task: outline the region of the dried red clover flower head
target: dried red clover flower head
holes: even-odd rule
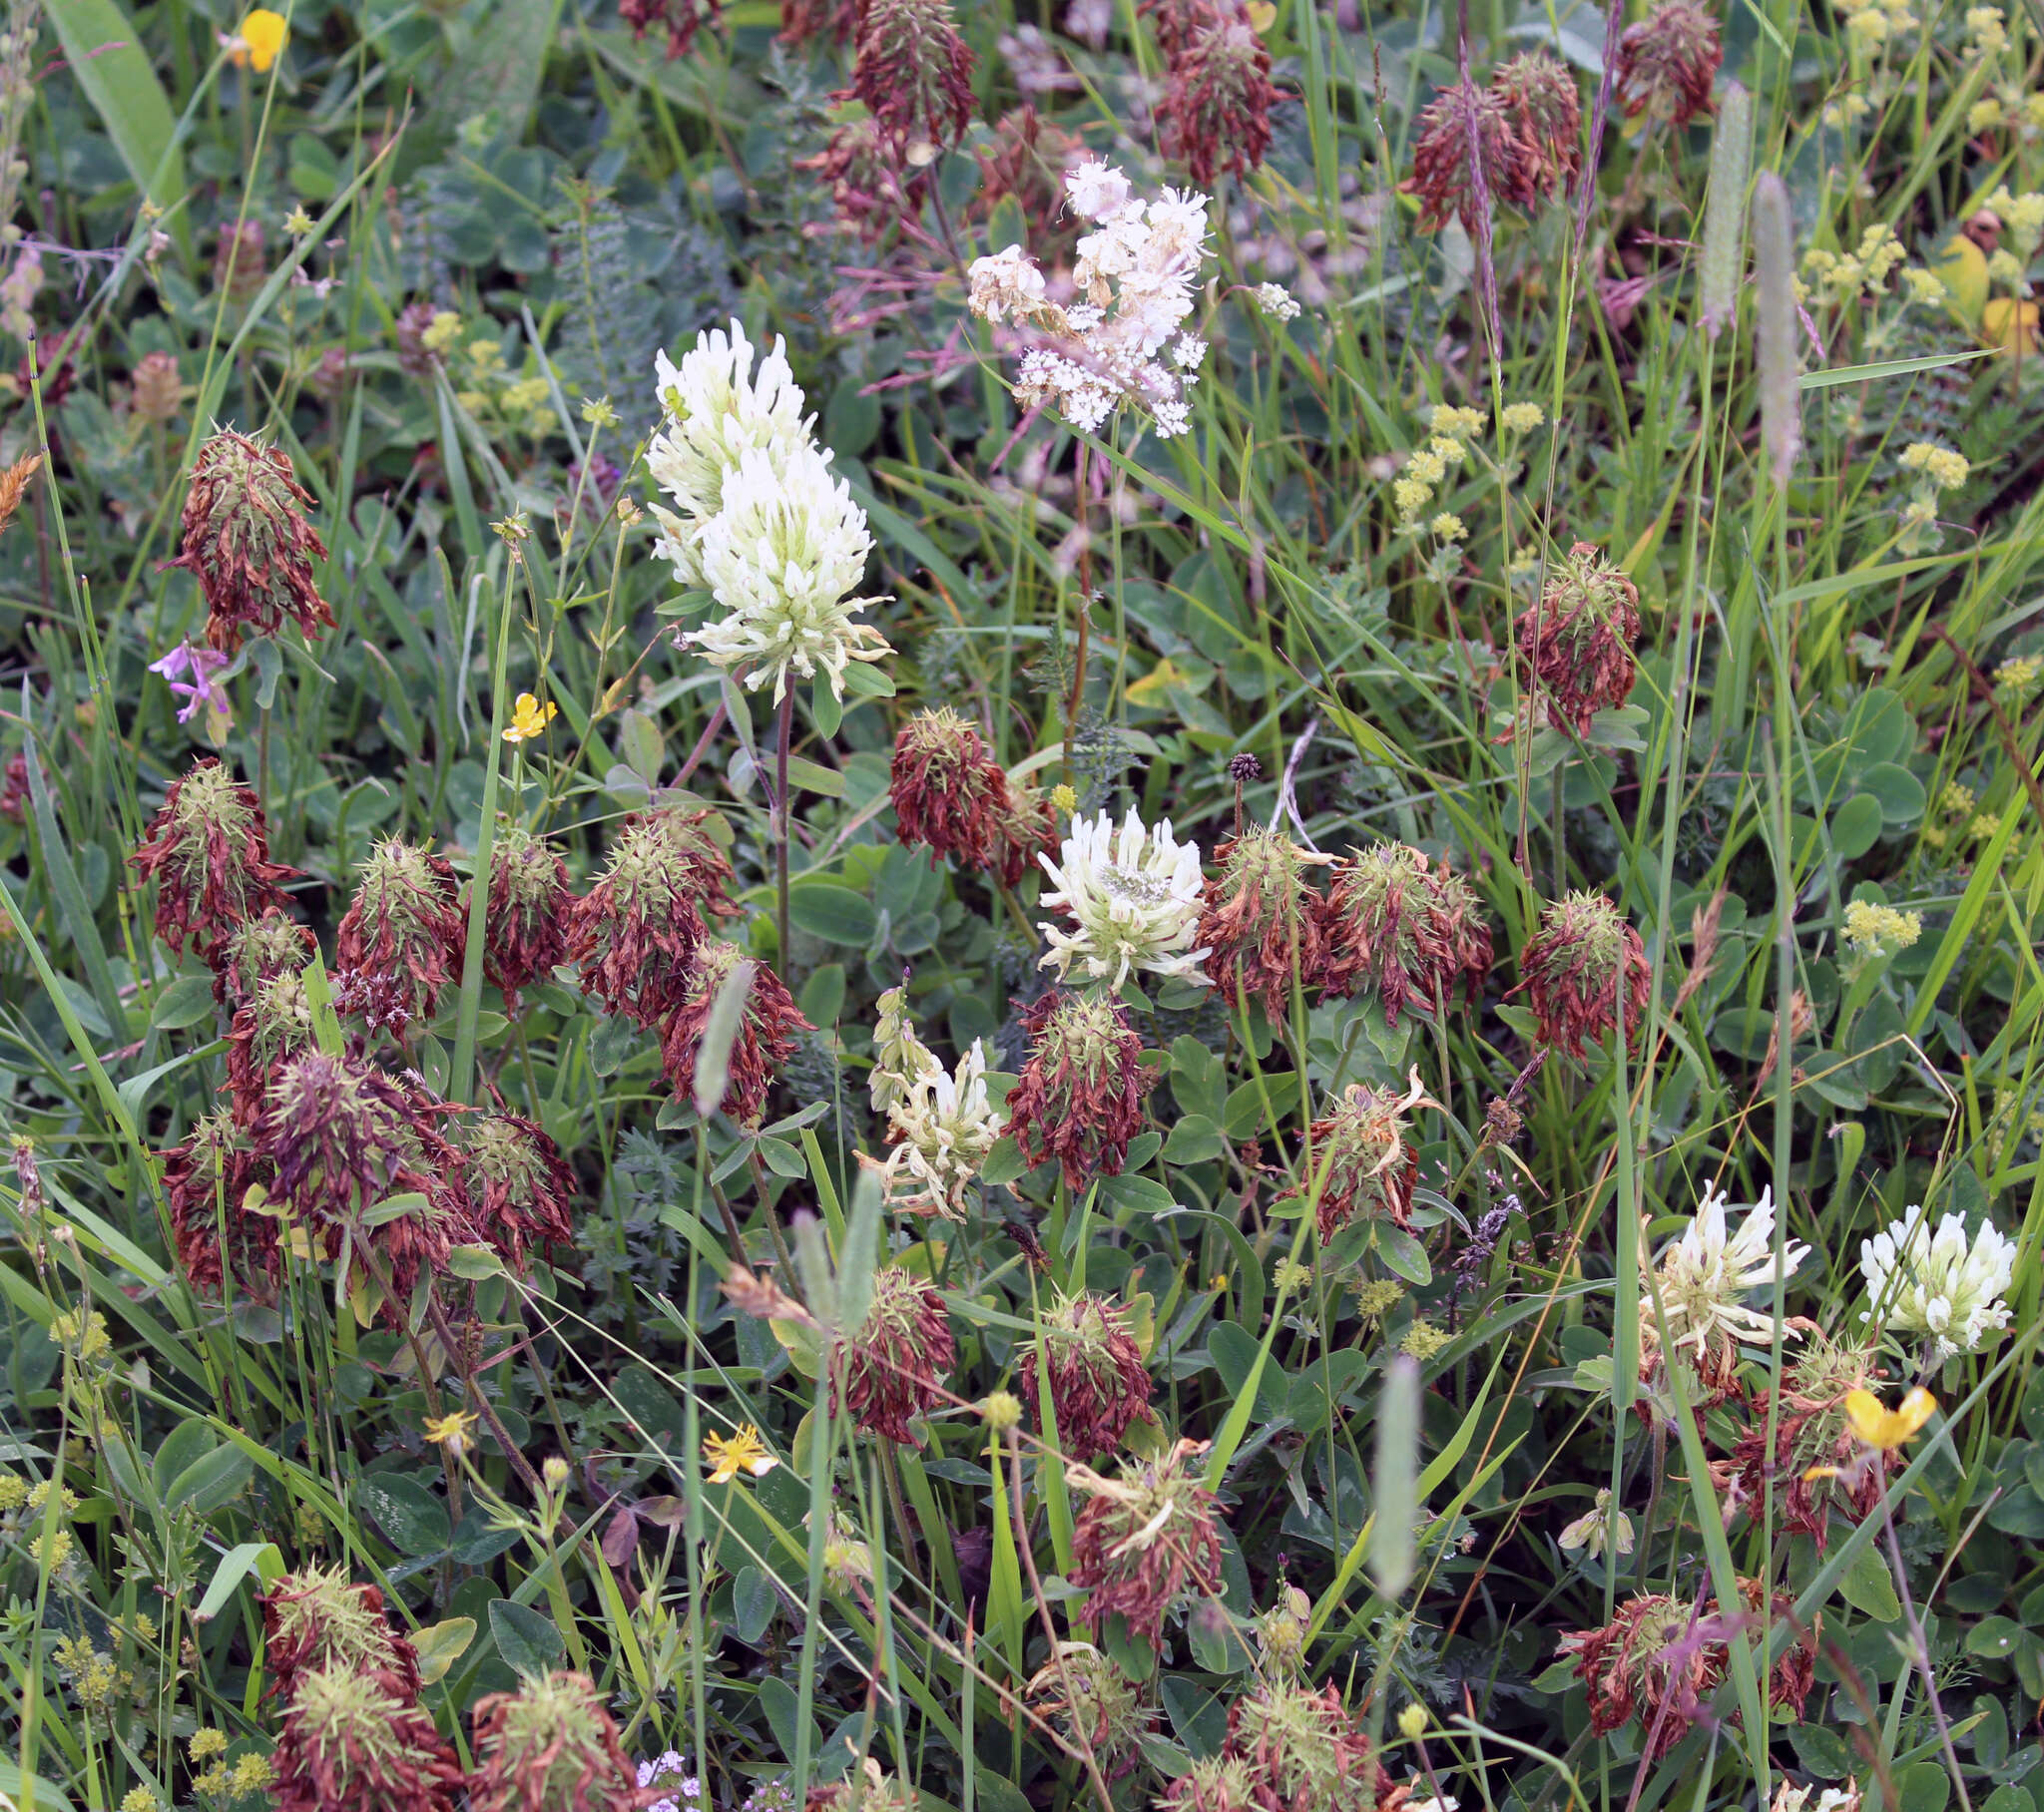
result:
[[[352,1583],[344,1570],[313,1565],[280,1578],[260,1598],[265,1630],[264,1666],[270,1680],[265,1695],[289,1699],[304,1674],[327,1668],[392,1673],[407,1696],[415,1696],[420,1688],[414,1644],[388,1622],[379,1586]]]
[[[1257,1794],[1257,1783],[1249,1763],[1242,1758],[1219,1755],[1194,1760],[1187,1773],[1170,1782],[1157,1801],[1157,1812],[1263,1812],[1263,1803]]]
[[[864,103],[885,142],[913,164],[930,162],[925,149],[956,145],[974,118],[973,54],[960,35],[949,0],[862,0],[849,95]]]
[[[849,40],[857,25],[859,9],[858,0],[781,0],[779,40],[785,44],[799,45],[820,34],[828,33],[833,42],[841,45]]]
[[[1083,1292],[1059,1299],[1040,1319],[1040,1344],[1047,1359],[1047,1377],[1059,1445],[1068,1455],[1087,1460],[1116,1448],[1132,1422],[1157,1419],[1149,1406],[1153,1383],[1123,1306],[1094,1292]],[[1032,1407],[1039,1403],[1039,1341],[1025,1343],[1017,1357],[1022,1397]]]
[[[242,1204],[251,1185],[268,1180],[269,1168],[225,1110],[203,1118],[192,1126],[184,1143],[164,1152],[164,1182],[178,1262],[195,1289],[216,1289],[223,1283],[226,1264],[221,1235],[225,1224],[239,1284],[250,1288],[273,1275],[278,1260],[277,1221],[270,1215],[246,1212]]]
[[[797,1049],[799,1034],[813,1030],[772,968],[754,961],[728,940],[710,939],[699,945],[691,958],[682,997],[662,1030],[663,1063],[677,1099],[689,1099],[694,1091],[697,1062],[718,996],[742,964],[750,968],[737,1035],[730,1050],[728,1082],[721,1108],[742,1127],[757,1127],[764,1115],[767,1092],[778,1070]]]
[[[1210,1598],[1220,1593],[1222,1557],[1215,1495],[1203,1487],[1193,1463],[1209,1444],[1181,1439],[1166,1456],[1151,1462],[1124,1464],[1120,1480],[1110,1481],[1078,1465],[1070,1469],[1069,1479],[1090,1495],[1074,1526],[1071,1582],[1090,1594],[1076,1615],[1096,1632],[1109,1614],[1122,1614],[1131,1633],[1160,1646],[1164,1618],[1176,1599],[1189,1590]]]
[[[1582,1062],[1588,1044],[1600,1042],[1616,1027],[1622,1003],[1628,1048],[1635,1046],[1648,1013],[1652,972],[1639,935],[1607,897],[1592,891],[1575,891],[1545,908],[1540,930],[1521,953],[1522,982],[1535,1017],[1537,1041]]]
[[[1596,710],[1623,705],[1638,677],[1633,648],[1641,630],[1637,587],[1592,544],[1578,542],[1550,572],[1538,603],[1521,617],[1517,627],[1520,655],[1547,690],[1558,713],[1573,724],[1579,734],[1588,734]]]
[[[1059,845],[1054,811],[1049,797],[1037,788],[1011,780],[1007,781],[1005,805],[996,815],[996,837],[983,871],[1011,889],[1019,885],[1024,876],[1038,871],[1038,856],[1055,854]]]
[[[1141,10],[1156,17],[1160,47],[1166,63],[1167,90],[1159,111],[1166,154],[1184,159],[1194,183],[1210,187],[1222,170],[1243,177],[1260,166],[1272,143],[1271,110],[1278,97],[1271,82],[1271,53],[1251,21],[1246,0],[1146,0]]]
[[[431,325],[438,311],[431,300],[422,298],[408,303],[398,312],[394,325],[397,364],[402,372],[412,377],[423,378],[430,376],[435,364],[435,355],[425,340],[426,331]]]
[[[1204,966],[1223,999],[1236,1009],[1252,998],[1260,1001],[1268,1018],[1280,1023],[1295,984],[1304,989],[1318,980],[1324,956],[1317,897],[1306,882],[1307,870],[1328,860],[1305,852],[1279,831],[1253,825],[1215,849],[1217,873],[1207,881],[1196,943],[1210,950]]]
[[[587,1675],[565,1669],[526,1679],[515,1692],[488,1694],[474,1708],[474,1742],[477,1765],[469,1780],[470,1812],[616,1812],[646,1804],[650,1796],[640,1793],[635,1765],[624,1755],[617,1726]]]
[[[1005,774],[987,750],[976,728],[948,706],[919,712],[898,730],[891,761],[890,798],[897,816],[900,840],[908,846],[927,846],[942,856],[976,869],[989,867],[1002,836],[1002,813],[1008,790]]]
[[[875,1272],[869,1304],[860,1325],[844,1332],[832,1400],[841,1397],[857,1427],[897,1443],[913,1442],[909,1419],[939,1409],[947,1399],[938,1385],[954,1359],[954,1340],[939,1293],[925,1280],[894,1264]]]
[[[25,751],[17,750],[8,759],[0,776],[0,818],[17,825],[24,825],[29,794],[29,772]]]
[[[335,1665],[303,1674],[291,1695],[274,1757],[276,1812],[455,1812],[465,1779],[451,1746],[439,1736],[431,1715],[416,1703],[396,1674]]]
[[[1902,1450],[1870,1450],[1852,1434],[1844,1410],[1844,1398],[1853,1389],[1871,1388],[1881,1375],[1870,1349],[1834,1341],[1817,1330],[1785,1376],[1778,1413],[1769,1390],[1760,1391],[1751,1408],[1748,1427],[1734,1450],[1738,1499],[1752,1507],[1763,1503],[1771,1480],[1783,1530],[1809,1536],[1820,1556],[1827,1545],[1831,1511],[1835,1506],[1855,1526],[1877,1512],[1890,1474],[1904,1466]],[[1775,1422],[1775,1457],[1771,1466],[1768,1455],[1769,1420]]]
[[[1582,159],[1580,99],[1574,76],[1565,65],[1542,51],[1528,51],[1508,60],[1495,71],[1490,86],[1516,131],[1526,161],[1528,185],[1537,196],[1563,197],[1580,173]]]
[[[839,123],[817,156],[797,161],[796,169],[814,173],[828,188],[837,225],[868,239],[877,239],[892,223],[911,212],[907,199],[912,188],[920,195],[928,170],[902,169],[900,152],[871,115],[861,114]]]
[[[1054,1157],[1060,1161],[1067,1184],[1076,1189],[1094,1174],[1120,1174],[1131,1139],[1143,1129],[1145,1096],[1157,1081],[1157,1073],[1141,1064],[1142,1044],[1123,1007],[1109,995],[1052,991],[1035,1003],[1024,1022],[1031,1051],[1007,1104],[1009,1129],[1032,1169]]]
[[[992,130],[988,143],[973,150],[981,169],[981,181],[971,209],[971,219],[986,223],[1002,199],[1014,198],[1030,227],[1028,240],[1046,265],[1068,260],[1077,234],[1074,221],[1064,217],[1064,172],[1082,159],[1083,142],[1026,104],[1003,115]]]
[[[336,932],[336,1009],[362,1018],[372,1030],[387,1028],[400,1039],[413,1021],[431,1021],[444,987],[459,975],[467,928],[458,908],[456,882],[446,860],[419,846],[392,837],[375,845],[359,871],[353,899]]]
[[[582,966],[582,986],[608,1013],[625,1015],[644,1028],[660,1024],[687,990],[690,961],[712,918],[737,916],[741,910],[725,892],[734,875],[728,857],[703,824],[711,813],[666,807],[630,818],[610,850],[605,871],[575,907],[570,959]]]
[[[479,1232],[513,1269],[523,1272],[529,1247],[572,1243],[574,1233],[571,1205],[577,1192],[576,1179],[553,1140],[536,1122],[507,1113],[456,1116],[450,1127],[450,1142],[459,1158],[461,1190]]]
[[[1059,1642],[1056,1655],[1029,1679],[1026,1692],[1039,1710],[1052,1718],[1073,1743],[1091,1751],[1106,1780],[1112,1782],[1134,1770],[1142,1756],[1141,1741],[1154,1727],[1156,1712],[1144,1704],[1141,1689],[1112,1657],[1091,1642]]]
[[[270,1082],[284,1062],[313,1047],[314,1037],[311,1001],[300,970],[288,969],[262,979],[235,1012],[228,1032],[225,1068],[237,1124],[252,1127],[260,1114]]]
[[[1332,1111],[1312,1125],[1309,1176],[1290,1193],[1308,1194],[1312,1178],[1321,1181],[1315,1214],[1322,1242],[1358,1216],[1387,1219],[1400,1228],[1409,1227],[1411,1200],[1417,1172],[1417,1151],[1408,1138],[1407,1113],[1420,1097],[1416,1079],[1412,1090],[1402,1098],[1387,1090],[1356,1084],[1347,1085]]]
[[[1256,1780],[1258,1805],[1282,1807],[1285,1812],[1342,1812],[1377,1801],[1385,1784],[1365,1733],[1355,1724],[1332,1683],[1317,1691],[1302,1683],[1282,1678],[1261,1682],[1231,1706],[1226,1754],[1247,1762]]]
[[[245,922],[286,904],[278,885],[298,872],[268,859],[264,818],[256,794],[219,761],[204,757],[172,784],[131,861],[142,879],[159,883],[156,930],[171,951],[182,954],[189,939],[202,953],[218,950]]]
[[[1459,981],[1470,1004],[1478,998],[1492,960],[1492,940],[1479,902],[1469,884],[1445,865],[1406,845],[1382,843],[1367,851],[1354,851],[1336,867],[1331,885],[1318,910],[1324,951],[1322,978],[1328,995],[1348,996],[1366,988],[1378,995],[1388,1024],[1395,1028],[1409,1001],[1429,1012],[1446,1005]]]
[[[1658,1762],[1691,1729],[1729,1668],[1729,1629],[1724,1619],[1695,1602],[1665,1594],[1642,1594],[1626,1599],[1608,1625],[1563,1636],[1560,1651],[1576,1657],[1576,1675],[1587,1687],[1593,1735],[1607,1735],[1637,1714],[1642,1721],[1643,1759]],[[1769,1675],[1770,1704],[1799,1713],[1813,1677],[1813,1630],[1786,1649]],[[1741,1620],[1759,1613],[1767,1593],[1760,1581],[1740,1580]],[[1771,1602],[1774,1615],[1788,1611],[1791,1600],[1779,1593]]]
[[[1479,221],[1497,201],[1523,205],[1535,199],[1533,176],[1526,153],[1499,97],[1471,82],[1443,88],[1421,115],[1412,176],[1400,185],[1400,192],[1420,197],[1419,230],[1434,231],[1455,217],[1473,233]]]
[[[301,971],[317,953],[317,943],[309,929],[275,906],[268,908],[235,928],[216,953],[215,994],[217,1003],[236,1009],[251,999],[261,982],[283,973]]]
[[[312,564],[326,559],[326,547],[302,515],[312,496],[297,482],[290,461],[281,451],[230,430],[221,430],[203,445],[197,459],[183,512],[181,553],[171,564],[194,573],[210,611],[206,638],[212,649],[232,654],[244,629],[263,638],[277,636],[288,619],[310,640],[335,622],[313,579]]]
[[[426,1167],[446,1152],[436,1133],[418,1124],[413,1099],[399,1082],[367,1065],[309,1048],[286,1063],[270,1083],[253,1132],[256,1148],[276,1165],[278,1192],[299,1213],[323,1228],[360,1215],[390,1193],[425,1187]]]
[[[1616,95],[1629,118],[1646,113],[1679,128],[1698,115],[1713,112],[1712,91],[1723,57],[1717,20],[1692,0],[1661,0],[1647,19],[1628,27],[1621,37],[1616,70]]]
[[[620,19],[632,28],[636,39],[643,39],[650,29],[662,29],[666,35],[666,58],[671,61],[687,53],[692,47],[698,32],[707,24],[714,25],[721,15],[722,0],[620,0]]]
[[[484,935],[484,972],[489,981],[504,992],[513,1011],[518,990],[548,977],[555,967],[567,961],[575,905],[564,860],[546,840],[515,824],[502,829],[493,846]]]

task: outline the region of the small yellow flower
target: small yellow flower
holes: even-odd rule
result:
[[[730,1483],[743,1472],[754,1478],[764,1477],[777,1463],[766,1450],[757,1427],[747,1424],[740,1427],[728,1438],[712,1433],[703,1439],[705,1461],[713,1467],[708,1481],[713,1484]]]
[[[195,1733],[188,1743],[188,1752],[194,1765],[200,1765],[225,1754],[229,1745],[225,1732],[214,1728],[204,1728]]]
[[[1055,809],[1068,815],[1075,812],[1078,806],[1078,796],[1074,787],[1068,783],[1061,782],[1052,789],[1051,800]]]
[[[539,737],[558,713],[558,706],[551,699],[542,707],[532,693],[521,693],[516,700],[512,722],[501,732],[506,741],[522,743]]]
[[[1850,1391],[1845,1398],[1845,1412],[1850,1431],[1862,1444],[1886,1452],[1899,1448],[1914,1438],[1937,1408],[1936,1401],[1929,1391],[1919,1386],[1908,1391],[1895,1409],[1887,1409],[1873,1393],[1863,1388]]]
[[[1423,1735],[1428,1725],[1428,1716],[1424,1707],[1415,1702],[1403,1708],[1398,1715],[1397,1726],[1400,1734],[1408,1740],[1415,1740]]]
[[[1020,1425],[1022,1411],[1020,1402],[1012,1393],[997,1390],[989,1395],[978,1405],[985,1424],[995,1432],[1005,1432]]]
[[[437,353],[445,351],[461,331],[462,321],[459,314],[450,310],[442,310],[435,313],[421,334],[421,343],[427,351]]]
[[[1530,402],[1518,402],[1506,406],[1502,413],[1502,425],[1507,433],[1522,434],[1538,429],[1545,421],[1544,413],[1540,405]]]
[[[250,12],[243,20],[230,49],[230,60],[238,67],[252,67],[257,74],[266,73],[272,68],[287,42],[289,34],[288,25],[282,16],[267,9],[258,8]]]
[[[1434,516],[1429,525],[1433,534],[1442,541],[1452,543],[1466,538],[1467,530],[1461,518],[1452,512],[1441,512]]]
[[[426,1418],[423,1427],[424,1436],[429,1443],[445,1447],[458,1458],[465,1450],[468,1443],[468,1430],[478,1421],[475,1415],[457,1410],[443,1416]]]

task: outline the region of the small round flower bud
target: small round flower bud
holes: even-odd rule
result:
[[[1012,1393],[1005,1391],[995,1391],[984,1398],[978,1407],[986,1426],[995,1433],[1005,1433],[1019,1426],[1023,1414],[1021,1401]]]
[[[1400,1734],[1408,1740],[1416,1740],[1425,1733],[1429,1721],[1425,1708],[1416,1701],[1407,1705],[1398,1713],[1397,1726]]]
[[[552,1455],[545,1460],[541,1470],[544,1483],[552,1490],[557,1490],[566,1484],[571,1472],[568,1462],[559,1455]]]

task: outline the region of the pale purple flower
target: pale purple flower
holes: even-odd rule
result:
[[[180,722],[188,722],[203,709],[210,707],[225,715],[231,715],[232,703],[226,688],[215,683],[212,677],[231,660],[229,655],[209,649],[195,649],[187,641],[181,644],[147,670],[165,678],[173,694],[187,701],[177,715]]]
[[[687,1774],[687,1760],[678,1752],[669,1749],[653,1760],[640,1762],[637,1769],[638,1785],[642,1788],[657,1786],[673,1789],[671,1797],[652,1802],[644,1812],[699,1812],[702,1805],[702,1791],[700,1779]]]

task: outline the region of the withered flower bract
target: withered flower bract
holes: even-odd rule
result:
[[[1320,1181],[1316,1212],[1319,1235],[1324,1242],[1358,1215],[1384,1218],[1401,1228],[1410,1226],[1410,1205],[1417,1174],[1417,1151],[1408,1139],[1405,1114],[1415,1097],[1400,1098],[1388,1090],[1351,1083],[1328,1114],[1312,1124],[1309,1177],[1287,1193],[1308,1195],[1312,1178]]]
[[[1430,1013],[1445,1008],[1460,983],[1467,1004],[1477,1001],[1492,961],[1492,940],[1482,909],[1469,883],[1445,865],[1404,844],[1382,843],[1367,851],[1353,851],[1334,871],[1332,883],[1318,907],[1323,955],[1321,978],[1329,996],[1347,996],[1367,988],[1378,996],[1388,1025],[1395,1028],[1409,1001]]]
[[[484,932],[484,973],[489,982],[504,992],[508,1009],[515,1012],[517,991],[548,977],[556,966],[567,962],[577,900],[571,890],[565,862],[548,841],[513,823],[501,830],[493,845]]]
[[[1095,1292],[1082,1292],[1056,1301],[1041,1318],[1039,1338],[1047,1360],[1046,1372],[1060,1447],[1072,1456],[1087,1460],[1117,1447],[1129,1426],[1139,1420],[1157,1420],[1149,1405],[1153,1383],[1122,1306]],[[1039,1403],[1039,1340],[1020,1342],[1017,1364],[1023,1400],[1034,1409]]]
[[[1131,1139],[1142,1130],[1145,1098],[1158,1076],[1139,1062],[1143,1046],[1123,1007],[1109,996],[1052,991],[1039,1000],[1026,1017],[1031,1052],[1007,1103],[1010,1130],[1032,1169],[1055,1156],[1070,1188],[1080,1188],[1091,1174],[1120,1174]]]
[[[328,1668],[393,1674],[405,1696],[415,1697],[420,1688],[416,1651],[411,1641],[389,1622],[379,1586],[353,1583],[343,1569],[313,1564],[278,1579],[260,1597],[265,1635],[263,1662],[268,1678],[266,1696],[289,1699],[305,1674]]]
[[[740,909],[726,895],[734,874],[727,856],[703,825],[710,812],[670,806],[628,819],[598,880],[576,905],[569,958],[581,966],[583,989],[609,1013],[624,1015],[646,1029],[659,1026],[687,992],[691,959],[714,918],[738,916]]]
[[[937,1385],[954,1360],[954,1342],[945,1308],[936,1290],[925,1280],[894,1264],[875,1272],[868,1310],[857,1327],[845,1332],[838,1358],[838,1377],[833,1380],[833,1414],[838,1398],[859,1428],[900,1444],[914,1441],[909,1419],[940,1407],[946,1399]]]
[[[279,450],[231,430],[221,430],[205,443],[197,458],[183,514],[181,553],[171,564],[194,573],[209,608],[207,642],[219,652],[233,653],[244,631],[274,638],[289,620],[311,641],[335,622],[316,585],[311,566],[327,557],[326,547],[302,514],[314,499],[297,481],[289,459]]]
[[[523,1681],[516,1691],[491,1693],[478,1700],[474,1710],[475,1769],[469,1780],[470,1812],[618,1812],[644,1803],[634,1765],[622,1751],[618,1729],[591,1680],[580,1672],[561,1670]]]
[[[359,871],[354,897],[337,930],[334,999],[338,1011],[361,1017],[372,1030],[386,1028],[401,1039],[412,1022],[431,1020],[445,986],[458,979],[467,928],[458,908],[455,879],[445,859],[396,837],[377,843]]]
[[[217,950],[247,921],[286,905],[278,884],[296,876],[297,870],[269,861],[264,818],[256,794],[217,759],[202,758],[172,785],[131,861],[142,879],[158,881],[157,933],[172,951],[182,954],[189,939],[203,954]]]
[[[571,1205],[577,1192],[576,1180],[555,1142],[536,1122],[507,1112],[455,1115],[448,1125],[449,1143],[459,1159],[461,1190],[477,1230],[514,1270],[523,1271],[529,1247],[572,1243],[574,1235]]]
[[[764,1116],[766,1094],[777,1070],[795,1051],[799,1034],[812,1029],[775,973],[764,964],[754,963],[740,1012],[739,1028],[729,1054],[729,1073],[722,1108],[740,1126],[756,1127]],[[694,1089],[697,1062],[718,996],[740,964],[750,961],[737,946],[723,939],[709,939],[698,946],[690,961],[683,992],[662,1030],[662,1051],[667,1077],[678,1099],[689,1099]]]

